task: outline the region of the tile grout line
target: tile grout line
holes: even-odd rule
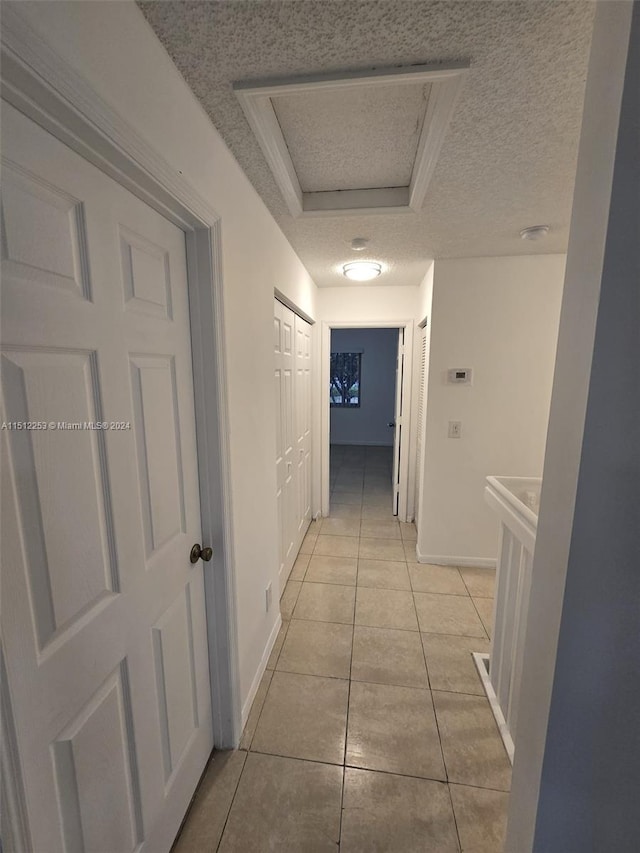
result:
[[[274,666],[272,670],[265,669],[265,673],[263,673],[263,678],[268,670],[272,673],[258,716],[254,730],[246,749],[247,754],[252,751],[251,749],[266,702],[270,691],[277,666],[285,644],[289,629],[292,619],[288,620],[282,620],[282,624],[281,629],[286,625],[282,644],[274,662]],[[247,723],[253,707],[253,702],[247,718]],[[245,729],[247,724],[245,723]]]
[[[476,605],[474,598],[470,594],[469,597],[472,603],[479,620],[485,633],[485,637],[491,644],[492,638],[489,633],[487,629],[480,613]],[[493,625],[492,630],[493,632]]]
[[[347,758],[349,727],[349,716],[351,692],[353,680],[352,678],[356,620],[356,613],[358,593],[358,584],[360,545],[362,537],[362,505],[361,503],[358,527],[359,532],[356,562],[356,575],[353,616],[348,688],[346,717],[345,720],[345,743],[343,756],[342,781],[339,827],[338,850],[340,850],[342,845],[342,832],[344,812],[344,797],[346,780]],[[363,496],[364,494],[364,483],[363,485]]]
[[[356,578],[353,609],[353,619],[351,641],[351,649],[349,667],[349,674],[346,715],[345,722],[345,740],[343,756],[342,783],[340,807],[339,833],[338,840],[338,850],[341,850],[342,842],[342,830],[344,811],[344,798],[346,779],[346,767],[348,743],[349,725],[349,716],[352,680],[353,656],[353,650],[355,638],[355,627],[357,600],[357,584],[359,568],[358,558],[356,558]],[[361,532],[362,518],[362,510],[360,510],[360,516],[358,528]],[[358,556],[360,549],[360,534],[358,537]]]
[[[349,715],[352,681],[353,649],[355,638],[355,614],[357,602],[357,586],[354,598],[354,604],[351,643],[351,649],[349,667],[349,672],[346,713],[345,722],[345,741],[343,754],[342,773],[342,784],[340,806],[340,814],[338,844],[338,850],[341,850],[342,838],[342,827],[344,811],[344,795],[346,779],[346,766],[348,744],[349,722]],[[358,569],[356,569],[356,582],[357,576]]]
[[[293,616],[288,620],[282,620],[282,624],[281,628],[284,627],[284,635],[282,643],[280,648],[276,656],[272,672],[275,673],[276,669],[284,647]],[[265,695],[265,702],[266,700],[266,693]]]
[[[249,751],[247,749],[241,772],[236,783],[230,803],[218,842],[216,846],[216,852],[220,849],[229,819],[235,800],[240,783],[245,771],[249,755]]]
[[[258,714],[255,727],[248,744],[247,743],[246,751],[248,755],[252,750],[252,746],[264,708],[273,680],[273,676],[275,673],[275,669],[271,671],[271,677],[263,700]],[[250,715],[253,708],[253,703],[249,714]],[[247,718],[247,724],[249,719]],[[255,703],[255,696],[254,701]]]
[[[443,766],[446,778],[446,785],[454,823],[459,850],[462,850],[462,843],[460,835],[450,787],[450,782],[449,771],[445,757],[438,717],[435,704],[434,691],[432,687],[426,653],[422,636],[423,632],[419,621],[420,642],[427,675],[432,706]],[[412,595],[415,608],[415,592],[412,588]]]
[[[361,504],[359,522],[358,527],[359,531],[356,567],[356,575],[353,618],[351,650],[349,672],[349,682],[347,702],[347,710],[345,722],[345,743],[343,763],[343,774],[341,795],[340,818],[338,848],[339,851],[342,846],[342,833],[344,813],[344,799],[346,779],[348,743],[349,733],[349,717],[351,693],[353,681],[353,663],[355,636],[357,603],[359,586],[358,581],[360,567],[359,563],[360,559],[360,549],[362,537],[362,524],[363,520],[362,511],[363,504]],[[364,497],[364,484],[363,486],[363,499]]]
[[[449,800],[451,807],[451,811],[453,818],[456,834],[458,842],[458,847],[461,852],[463,850],[459,827],[458,826],[458,821],[456,813],[454,806],[451,788],[451,784],[447,781],[447,792]]]
[[[446,779],[437,778],[429,776],[418,776],[414,774],[379,768],[364,767],[354,764],[343,764],[332,761],[322,760],[314,758],[303,758],[291,755],[273,752],[269,752],[258,750],[252,750],[251,754],[269,756],[288,760],[304,762],[326,766],[349,769],[361,770],[372,773],[377,773],[405,778],[423,780],[448,785],[448,784],[500,793],[509,793],[509,791],[501,788],[495,788],[487,786],[482,786],[468,782],[456,781],[450,782]]]

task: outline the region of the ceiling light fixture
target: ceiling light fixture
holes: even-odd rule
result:
[[[361,251],[365,249],[368,243],[368,239],[361,237],[355,237],[351,242],[351,248],[355,251]]]
[[[521,239],[525,240],[536,241],[546,236],[550,230],[548,225],[537,225],[535,226],[527,227],[520,232]]]
[[[343,267],[343,274],[349,279],[357,281],[365,281],[373,279],[379,276],[382,271],[382,266],[380,263],[367,261],[358,261],[345,264]]]

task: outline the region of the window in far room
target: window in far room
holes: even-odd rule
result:
[[[342,352],[331,354],[330,367],[330,403],[331,407],[355,408],[360,406],[361,398],[361,353]]]

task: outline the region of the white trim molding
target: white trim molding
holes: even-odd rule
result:
[[[274,298],[280,302],[312,326],[315,325],[315,320],[304,311],[297,306],[295,302],[288,297],[277,288],[274,288]]]
[[[419,552],[416,546],[416,556],[418,563],[447,566],[466,567],[475,567],[491,569],[495,569],[497,564],[496,558],[460,556],[452,555],[426,555]]]
[[[305,217],[361,214],[415,212],[420,211],[465,77],[471,64],[467,61],[359,70],[276,79],[240,81],[233,84],[236,95],[293,217]],[[289,149],[274,108],[273,99],[287,95],[322,91],[417,83],[430,84],[431,88],[419,138],[409,186],[305,192],[302,188]]]
[[[282,616],[279,614],[270,634],[266,647],[255,675],[252,682],[249,692],[242,708],[242,729],[244,730],[257,692],[267,667],[268,662],[274,647],[282,625]]]
[[[204,198],[83,79],[67,62],[57,55],[24,18],[18,4],[6,4],[3,9],[2,32],[2,97],[49,132],[182,229],[186,236],[199,477],[203,536],[214,545],[214,557],[205,573],[205,585],[214,742],[217,747],[236,747],[241,734],[235,586],[228,437],[229,433],[223,316],[222,257],[220,218]]]
[[[473,652],[472,656],[486,695],[508,757],[511,764],[513,765],[514,755],[514,743],[508,728],[489,675],[489,669],[490,655],[485,653]]]

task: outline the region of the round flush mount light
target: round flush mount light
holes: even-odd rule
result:
[[[535,226],[527,227],[520,232],[521,239],[526,240],[535,241],[541,239],[547,235],[550,229],[548,225],[537,225]]]
[[[355,281],[365,281],[373,279],[379,276],[382,271],[382,265],[376,262],[360,261],[345,264],[343,267],[343,274],[348,278]]]
[[[352,250],[357,251],[361,251],[365,249],[368,243],[367,239],[363,237],[355,237],[351,242],[351,246]]]

